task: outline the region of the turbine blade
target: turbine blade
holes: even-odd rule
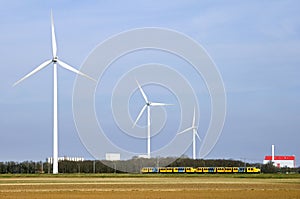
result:
[[[12,85],[15,86],[32,75],[36,73],[47,66],[52,62],[52,60],[48,60],[44,62],[37,67],[32,71],[19,80]]]
[[[93,81],[97,82],[96,80],[85,74],[76,69],[65,63],[59,60],[57,60],[58,64],[64,68],[75,73],[85,77]]]
[[[197,130],[198,129],[194,128],[194,132],[200,141],[202,141],[200,137],[197,132]]]
[[[142,88],[137,80],[135,81],[137,82],[140,92],[141,92],[144,99],[146,103],[148,103],[148,99]]]
[[[170,106],[175,104],[171,104],[161,103],[152,102],[151,101],[150,106]]]
[[[193,121],[192,126],[195,126],[195,120],[196,114],[195,116],[196,112],[195,114],[195,108],[194,106],[194,110]]]
[[[54,59],[57,55],[57,47],[55,34],[54,23],[52,11],[51,9],[51,28],[52,44],[52,54]]]
[[[147,105],[144,105],[144,106],[140,112],[132,127],[133,128],[134,128],[140,118],[147,107]]]
[[[193,127],[190,127],[178,133],[177,134],[177,135],[185,133],[193,129]]]

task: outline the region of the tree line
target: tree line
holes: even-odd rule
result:
[[[281,173],[293,172],[300,173],[300,168],[278,168],[274,167],[272,163],[264,164],[257,163],[253,164],[248,163],[238,160],[216,159],[200,159],[194,160],[186,157],[176,158],[169,157],[165,158],[155,158],[147,159],[134,157],[129,160],[109,161],[89,160],[77,162],[75,161],[59,161],[59,173],[124,173],[139,173],[142,167],[158,167],[162,165],[172,167],[248,167],[253,166],[261,168],[262,173],[274,173],[283,172]],[[52,165],[46,162],[38,161],[39,162],[31,161],[27,161],[19,162],[10,161],[6,162],[0,162],[0,173],[3,174],[9,173],[12,174],[23,174],[46,173],[52,173]]]

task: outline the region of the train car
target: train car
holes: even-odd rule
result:
[[[208,173],[216,173],[216,167],[209,167],[208,169]]]
[[[233,172],[234,173],[238,173],[238,167],[233,167],[232,173]]]
[[[232,169],[234,168],[230,167],[226,167],[224,169],[226,174],[227,173],[232,173]]]
[[[186,167],[185,169],[185,173],[194,173],[195,171],[196,170],[192,167]]]
[[[173,173],[185,173],[185,167],[174,167],[173,169]]]
[[[223,167],[217,167],[216,170],[217,173],[224,173],[225,172],[225,168]]]
[[[246,170],[247,173],[259,173],[260,171],[260,169],[255,167],[247,167]]]
[[[167,173],[173,173],[173,168],[171,167],[167,167],[166,170]]]
[[[145,167],[141,169],[141,173],[148,173],[149,172],[149,168],[147,167]]]
[[[159,167],[158,169],[158,173],[167,173],[167,168],[163,167]]]
[[[204,173],[208,173],[208,167],[204,167],[202,168],[203,172]]]
[[[144,167],[141,169],[141,173],[158,173],[158,171],[156,167]]]
[[[152,169],[149,168],[149,172],[152,173],[157,173],[158,171],[159,170],[155,167],[150,168]]]
[[[197,167],[195,170],[196,173],[203,173],[203,168],[201,167]]]

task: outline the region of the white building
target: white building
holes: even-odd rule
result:
[[[106,160],[111,161],[119,161],[120,159],[120,153],[106,153]]]
[[[139,157],[137,158],[142,158],[149,159],[149,156],[146,154],[142,154],[137,156]]]
[[[273,162],[273,165],[279,168],[285,167],[294,168],[296,167],[295,163],[296,163],[294,155],[290,156],[275,156],[275,147],[276,146],[272,145],[272,155],[270,156],[265,156],[264,161],[263,159],[263,164],[266,164],[270,162]]]
[[[272,163],[273,161],[273,165],[279,168],[286,167],[293,168],[297,167],[295,165],[295,156],[274,156],[274,158],[272,161],[272,156],[265,156],[263,163],[264,164],[266,164],[271,161]]]
[[[77,162],[84,161],[84,158],[82,157],[69,157],[65,156],[63,157],[58,157],[58,161],[73,161]],[[46,160],[47,162],[51,164],[53,163],[53,159],[52,157],[48,157]]]

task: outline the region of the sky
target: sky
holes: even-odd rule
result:
[[[211,152],[204,158],[220,158],[245,160],[249,162],[262,162],[264,155],[271,155],[271,145],[275,144],[275,155],[296,155],[297,166],[300,165],[299,131],[300,127],[300,55],[300,15],[298,11],[300,4],[297,0],[253,1],[210,1],[206,0],[170,1],[46,1],[13,1],[2,1],[0,11],[1,30],[0,39],[1,68],[0,79],[0,161],[44,160],[52,154],[52,71],[50,66],[15,87],[11,85],[51,56],[50,9],[53,11],[58,49],[58,57],[79,69],[97,45],[114,35],[132,29],[148,27],[157,27],[170,29],[183,33],[197,42],[205,49],[216,65],[223,80],[226,91],[227,101],[226,117],[224,127],[217,143]],[[72,98],[76,75],[59,68],[59,156],[77,156],[93,159],[78,135],[73,117]],[[118,64],[129,63],[134,65],[154,62],[173,65],[181,62],[176,58],[157,52],[146,51],[141,54],[129,55]],[[211,110],[208,93],[203,83],[199,86],[190,71],[191,84],[199,97],[200,110],[203,110],[199,124],[201,124],[200,134],[207,129]],[[138,108],[131,105],[133,120],[143,105],[143,99],[136,91],[132,97]],[[155,99],[161,100],[163,90],[150,85],[144,89]],[[114,79],[118,71],[117,66],[105,74],[104,80]],[[98,99],[110,93],[99,86],[95,94]],[[114,121],[106,121],[106,128],[115,129]],[[143,151],[143,144],[139,144],[137,152]],[[191,146],[185,153],[191,157]],[[178,123],[175,117],[168,122]],[[173,100],[174,96],[166,95],[167,99]],[[189,71],[185,77],[189,80]],[[174,107],[173,112],[179,111]]]

